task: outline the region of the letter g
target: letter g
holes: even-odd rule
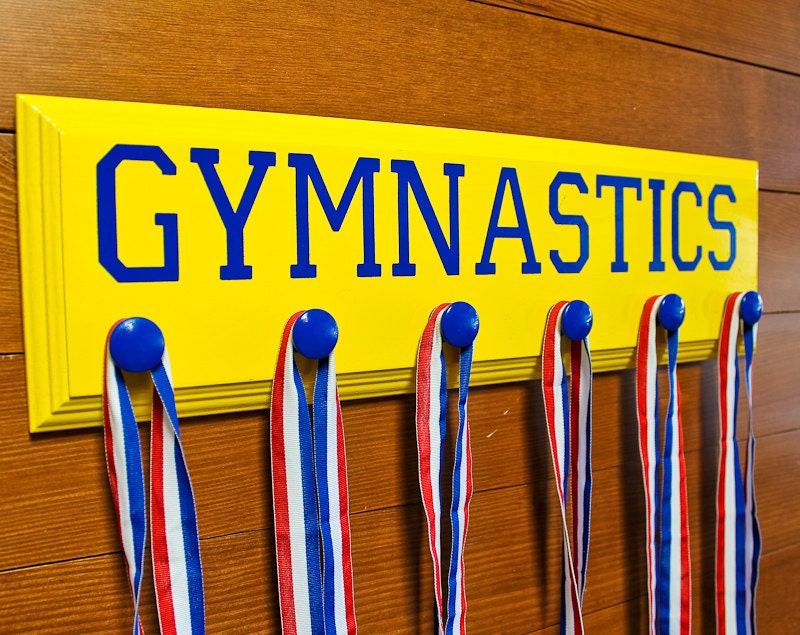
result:
[[[145,282],[178,281],[179,274],[177,214],[155,213],[155,224],[163,227],[164,266],[150,266],[128,267],[119,259],[118,248],[116,176],[116,168],[124,161],[148,161],[154,163],[160,170],[163,175],[175,175],[177,171],[176,166],[161,148],[156,146],[117,144],[97,163],[97,207],[99,262],[117,282]]]

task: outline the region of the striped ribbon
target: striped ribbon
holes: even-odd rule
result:
[[[155,589],[161,634],[201,634],[205,632],[204,594],[196,513],[193,493],[181,443],[168,355],[165,349],[161,362],[150,372],[154,386],[152,410],[150,476],[151,546]],[[145,487],[139,434],[129,394],[123,374],[111,357],[107,338],[105,356],[104,412],[104,435],[107,466],[134,605],[133,634],[144,633],[139,615],[145,543],[147,530]]]
[[[741,304],[744,292],[729,295],[725,302],[718,354],[720,432],[720,452],[717,491],[716,586],[717,633],[721,635],[752,635],[756,632],[755,611],[755,596],[761,547],[761,539],[756,510],[754,480],[755,440],[752,421],[752,397],[751,374],[757,327],[743,322],[742,333],[744,342],[746,387],[748,402],[748,439],[744,478],[742,472],[736,438],[737,408],[739,389],[738,336]]]
[[[638,333],[636,378],[637,382],[637,412],[639,427],[639,441],[645,489],[649,612],[649,633],[662,635],[691,633],[691,583],[686,483],[680,405],[681,401],[677,375],[678,330],[667,331],[669,398],[664,430],[659,430],[657,373],[658,361],[656,342],[657,314],[664,296],[653,296],[646,302]],[[663,452],[658,448],[660,435],[663,439]]]
[[[416,426],[420,487],[428,528],[429,545],[433,562],[436,618],[439,633],[449,635],[466,633],[466,601],[464,563],[464,552],[469,516],[469,505],[473,490],[471,449],[467,407],[467,401],[474,344],[461,348],[459,359],[459,423],[455,449],[450,517],[451,531],[451,548],[447,578],[446,608],[443,588],[442,571],[445,565],[441,545],[441,517],[443,504],[441,482],[447,424],[447,382],[441,328],[442,315],[450,304],[442,304],[433,311],[425,327],[418,351],[416,377]]]
[[[563,531],[562,558],[562,583],[560,633],[581,635],[583,631],[582,611],[589,547],[592,478],[591,469],[591,406],[592,372],[588,338],[571,341],[570,356],[572,376],[568,392],[567,377],[561,353],[561,331],[562,315],[569,302],[563,301],[553,305],[548,314],[542,352],[542,382],[546,419],[555,476],[560,503]],[[568,494],[572,503],[572,522],[570,527],[567,521]]]
[[[344,432],[337,386],[334,353],[318,361],[313,401],[313,428],[300,371],[294,359],[293,328],[302,311],[289,318],[283,333],[273,384],[270,417],[271,460],[280,606],[283,632],[287,634],[314,635],[357,632],[355,611]]]

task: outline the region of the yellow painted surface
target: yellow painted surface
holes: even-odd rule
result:
[[[482,324],[475,351],[475,384],[528,379],[535,375],[546,311],[556,300],[581,298],[592,306],[595,321],[590,340],[598,370],[630,366],[642,304],[649,295],[674,292],[683,296],[688,311],[681,332],[681,361],[712,355],[724,298],[731,291],[757,287],[757,163],[750,161],[494,133],[279,114],[20,95],[17,102],[21,254],[31,430],[99,425],[102,351],[108,327],[120,318],[142,314],[162,326],[170,353],[181,415],[265,408],[282,326],[294,311],[315,307],[327,309],[339,322],[340,338],[336,351],[342,396],[346,398],[413,391],[413,367],[419,337],[430,309],[444,301],[466,300],[477,308]],[[381,276],[358,277],[357,264],[364,262],[363,181],[358,187],[339,231],[333,231],[313,186],[309,185],[309,251],[316,278],[291,278],[291,266],[298,263],[297,170],[289,164],[293,154],[312,154],[334,204],[338,204],[359,157],[380,160],[374,179],[374,245]],[[175,167],[175,174],[165,174],[150,160],[122,160],[114,169],[118,255],[124,268],[164,266],[164,228],[153,222],[157,212],[177,215],[178,281],[120,282],[100,263],[98,229],[98,165],[117,145],[158,147]],[[234,210],[254,169],[249,162],[251,151],[275,153],[275,164],[267,168],[243,231],[243,263],[253,269],[251,279],[222,280],[220,270],[228,261],[226,229],[197,161],[192,161],[192,148],[219,150],[216,172]],[[498,187],[503,167],[514,170],[540,273],[522,273],[523,239],[497,236],[490,254],[497,272],[479,276],[475,265],[482,261],[498,189],[502,200],[496,226],[518,228],[523,209],[514,206],[512,186]],[[458,184],[458,256],[448,275],[414,195],[391,167],[396,160],[413,162],[449,249],[454,248],[450,223],[451,184]],[[588,228],[588,258],[579,273],[558,273],[550,254],[557,251],[563,261],[577,261],[581,253],[578,226],[553,222],[550,192],[558,173],[579,173],[587,191],[568,183],[554,192],[560,214],[582,215]],[[393,276],[393,264],[401,263],[398,212],[403,191],[408,192],[409,261],[417,266],[415,276]],[[601,174],[640,180],[641,201],[633,188],[623,189],[624,221],[615,226],[615,188],[598,188]],[[709,222],[711,192],[734,192],[715,197],[715,218],[736,227],[736,257],[729,270],[714,270],[709,256],[729,260],[731,233]],[[660,194],[662,271],[652,271],[654,191],[650,181],[664,181]],[[679,260],[692,261],[699,246],[701,258],[693,271],[678,271],[672,248],[673,199],[677,200],[680,225]],[[627,272],[612,271],[620,228]],[[691,190],[672,196],[679,182],[696,184],[700,205]],[[445,164],[462,165],[463,177],[446,177]]]

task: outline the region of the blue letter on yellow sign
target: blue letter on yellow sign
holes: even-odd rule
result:
[[[144,282],[177,281],[179,276],[177,214],[155,213],[155,224],[163,226],[164,265],[148,267],[128,267],[119,259],[117,225],[116,170],[123,161],[144,161],[154,163],[164,175],[175,175],[178,169],[161,148],[156,146],[117,144],[97,163],[97,200],[99,255],[99,262],[117,282]]]

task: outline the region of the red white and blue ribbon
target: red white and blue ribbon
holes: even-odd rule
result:
[[[165,350],[161,362],[150,372],[154,386],[152,411],[150,475],[151,545],[156,597],[161,633],[165,635],[180,634],[201,634],[205,632],[204,594],[197,521],[193,492],[182,448],[168,356]],[[133,634],[143,633],[139,615],[142,578],[147,527],[145,487],[138,429],[124,375],[111,358],[107,339],[105,360],[104,408],[105,449],[109,476],[134,604]]]
[[[741,302],[745,293],[734,293],[726,299],[723,316],[718,355],[720,429],[720,450],[717,492],[716,569],[716,597],[717,631],[718,635],[752,635],[756,632],[755,611],[755,596],[761,547],[761,539],[756,510],[754,480],[755,440],[752,422],[752,396],[751,373],[758,324],[750,325],[743,321],[742,334],[744,343],[746,388],[748,401],[748,442],[743,476],[736,437],[739,378],[738,341]]]
[[[290,317],[283,332],[273,384],[270,418],[271,459],[280,606],[283,633],[309,635],[357,633],[355,610],[344,432],[337,387],[334,354],[319,360],[314,390],[313,428],[301,375],[294,358],[292,330],[302,311]]]
[[[649,633],[662,635],[691,633],[691,582],[686,480],[681,419],[680,391],[677,376],[678,329],[667,331],[668,373],[670,394],[663,432],[660,428],[657,373],[658,359],[656,340],[658,311],[665,296],[654,296],[647,300],[641,320],[638,335],[636,376],[637,384],[637,412],[639,427],[639,442],[645,488],[649,616]],[[663,447],[659,447],[659,438],[663,438]]]
[[[542,352],[542,384],[548,433],[551,449],[555,478],[560,502],[563,531],[562,556],[563,560],[560,633],[583,634],[582,606],[585,587],[589,546],[592,480],[591,463],[591,412],[592,372],[588,336],[582,340],[571,340],[570,355],[572,377],[568,390],[565,368],[561,352],[562,315],[569,302],[563,301],[553,305],[548,314]],[[572,505],[572,522],[570,527],[567,520],[568,497]]]
[[[451,550],[448,564],[442,552],[441,520],[443,501],[441,482],[446,433],[447,397],[446,363],[444,359],[441,325],[443,312],[451,305],[443,303],[433,311],[425,327],[418,351],[416,375],[416,424],[420,488],[427,522],[430,552],[433,560],[435,604],[439,634],[449,635],[466,633],[466,612],[467,608],[464,566],[464,552],[469,516],[469,504],[473,492],[470,437],[467,413],[467,401],[474,344],[459,349],[459,422],[455,449],[450,516],[451,536]],[[446,574],[446,598],[443,578]]]

